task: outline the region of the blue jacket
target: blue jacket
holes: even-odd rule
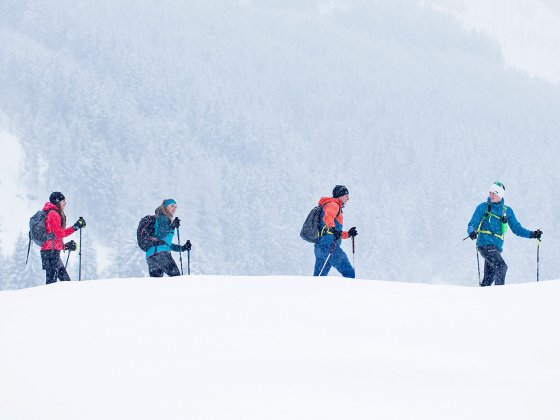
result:
[[[501,251],[503,246],[503,241],[502,224],[501,219],[503,215],[505,203],[503,199],[498,203],[492,203],[489,198],[486,202],[478,205],[468,225],[467,233],[469,234],[474,231],[477,231],[480,225],[479,235],[477,241],[477,246],[494,245]],[[512,209],[507,205],[506,213],[507,223],[513,233],[520,237],[531,238],[532,232],[522,227],[516,218]],[[488,205],[491,204],[491,215],[487,215]]]
[[[172,243],[174,236],[175,230],[171,226],[171,222],[166,215],[160,214],[156,219],[155,226],[155,230],[154,237],[164,242],[165,243],[159,245],[150,247],[146,252],[146,259],[153,255],[157,253],[174,251],[177,252],[181,251],[181,246]]]

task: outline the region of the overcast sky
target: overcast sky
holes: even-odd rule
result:
[[[492,36],[501,48],[506,65],[523,70],[532,76],[544,78],[555,83],[560,83],[560,3],[555,0],[493,0],[489,2],[485,0],[430,0],[439,9],[451,13],[460,19],[468,29],[482,31]]]

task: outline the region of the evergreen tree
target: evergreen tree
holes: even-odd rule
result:
[[[81,280],[93,280],[98,279],[97,266],[97,255],[94,246],[94,242],[88,233],[87,228],[82,230],[82,238],[80,244],[79,232],[76,232],[76,239],[74,239],[78,244],[78,249],[71,252],[69,259],[67,270],[72,280],[80,280],[80,247],[81,249]],[[64,254],[64,263],[66,263],[66,258],[68,258],[68,250]]]
[[[5,268],[4,270],[5,264],[5,259],[0,248],[0,291],[6,289],[5,278]]]
[[[117,249],[118,251],[113,255],[112,272],[107,275],[110,277],[144,277],[148,275],[147,265],[145,259],[145,252],[138,247],[135,239],[128,239],[130,240],[123,241]]]
[[[4,290],[12,290],[24,287],[19,283],[19,276],[23,270],[25,266],[25,254],[21,255],[23,259],[19,265],[18,262],[18,257],[17,253],[22,251],[20,247],[16,246],[16,248],[12,254],[4,260],[3,268],[4,266]]]
[[[28,236],[22,234],[18,236],[12,260],[15,262],[17,279],[17,288],[22,288],[33,287],[45,284],[45,273],[42,269],[42,265],[40,255],[40,248],[32,243],[27,264],[25,264],[29,242]]]

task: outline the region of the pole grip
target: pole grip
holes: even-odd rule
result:
[[[82,227],[80,227],[79,242],[80,240],[79,247],[79,281],[81,281],[81,274],[82,256],[82,244],[81,246],[82,240]]]
[[[185,274],[183,272],[182,254],[182,248],[180,240],[180,234],[179,227],[177,227],[177,233],[180,250],[179,249],[180,259],[181,275]]]
[[[537,239],[537,282],[539,282],[539,271],[540,259],[539,255],[540,247],[540,239]]]

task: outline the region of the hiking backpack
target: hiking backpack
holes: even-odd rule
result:
[[[312,243],[317,243],[321,236],[321,216],[323,211],[324,205],[320,205],[313,208],[309,213],[304,223],[300,232],[300,237],[306,241]],[[340,208],[337,215],[340,214]]]
[[[45,221],[46,221],[46,217],[49,211],[40,210],[31,217],[29,221],[29,237],[36,245],[41,246],[47,241],[52,240],[56,237],[53,233],[47,233]]]
[[[487,210],[480,223],[476,231],[479,233],[491,234],[495,236],[500,237],[503,241],[503,236],[507,231],[509,222],[507,218],[507,213],[508,207],[504,205],[503,208],[503,214],[501,218],[493,213],[491,212],[492,205],[488,202]],[[501,227],[501,235],[488,231],[482,231],[481,228],[484,220],[492,216],[500,219]]]
[[[137,232],[137,241],[138,245],[141,250],[146,251],[153,245],[153,243],[155,232],[155,228],[156,216],[154,215],[143,216],[138,225]]]

